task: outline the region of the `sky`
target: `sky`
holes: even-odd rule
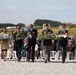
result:
[[[76,23],[76,8],[75,10],[76,4],[76,0],[0,0],[0,23],[12,23],[16,24],[19,23],[23,23],[27,25],[31,24],[29,23],[35,23],[33,22],[37,19],[45,19],[57,21],[64,22],[69,22]]]

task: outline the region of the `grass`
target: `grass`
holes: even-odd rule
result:
[[[76,36],[76,28],[66,28],[68,31],[70,36]],[[52,26],[51,31],[52,29],[54,34],[58,34],[58,31],[62,29],[57,27],[53,27]],[[42,34],[42,29],[38,29],[38,35]]]
[[[76,36],[76,28],[65,28],[69,31],[69,35],[72,36]],[[51,31],[52,29],[54,34],[58,34],[58,31],[62,29],[61,28],[55,27],[51,27]],[[36,26],[36,28],[38,31],[38,37],[41,33],[42,35],[42,30],[43,30],[41,26]],[[8,30],[9,34],[11,35],[13,30]],[[1,29],[0,31],[1,33]]]

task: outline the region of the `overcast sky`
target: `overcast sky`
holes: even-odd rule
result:
[[[14,24],[20,23],[24,23],[28,25],[28,24],[32,23],[37,19],[47,19],[54,20],[62,22],[69,22],[76,23],[76,8],[75,10],[76,6],[76,0],[0,0],[0,23],[16,23]]]

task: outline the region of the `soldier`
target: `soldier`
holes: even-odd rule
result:
[[[60,45],[62,48],[62,63],[66,62],[65,61],[67,48],[68,43],[67,39],[63,40],[60,40]],[[62,31],[61,29],[58,33],[58,35],[63,35],[64,34],[68,35],[68,30],[66,30],[66,24],[62,24],[61,27],[62,25]]]
[[[20,36],[20,31],[21,27],[22,26],[18,25],[16,26],[16,30],[13,34],[13,35],[15,42],[14,46],[15,46],[16,53],[18,60],[19,63],[21,58],[21,53],[22,45],[23,41],[22,38],[18,38],[19,34]]]

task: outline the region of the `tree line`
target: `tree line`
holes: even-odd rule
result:
[[[14,27],[18,25],[22,26],[20,27],[25,27],[25,24],[21,23],[16,24],[8,23],[0,23],[0,28],[7,27]]]
[[[46,20],[37,19],[36,21],[35,19],[34,25],[37,26],[41,26],[46,23],[50,24],[52,27],[56,27],[61,25],[59,24],[63,24],[62,23],[58,21]]]
[[[37,27],[40,27],[38,29],[42,27],[43,25],[43,24],[47,23],[51,25],[53,27],[57,27],[61,25],[62,23],[62,22],[50,20],[45,20],[47,19],[44,20],[40,19],[36,19],[33,24]],[[7,27],[13,27],[17,25],[21,25],[19,26],[24,27],[27,26],[23,23],[14,24],[12,23],[0,23],[0,28]],[[76,24],[72,24],[68,25],[69,27],[70,28],[76,28]]]

